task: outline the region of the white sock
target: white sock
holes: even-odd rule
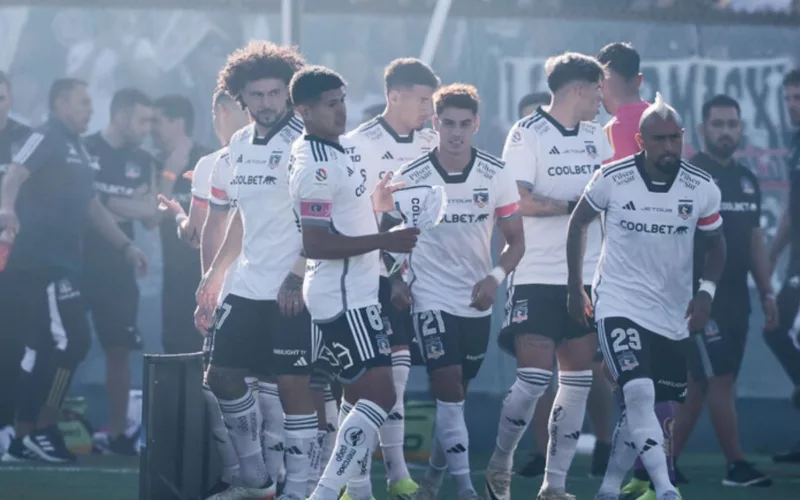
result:
[[[229,436],[238,456],[240,465],[240,482],[249,487],[261,487],[266,483],[269,476],[266,469],[261,451],[259,432],[261,425],[261,417],[258,406],[252,392],[248,391],[244,396],[233,401],[219,400],[220,409],[225,423],[228,429]]]
[[[258,393],[259,389],[259,382],[258,378],[249,376],[247,376],[244,380],[249,389],[253,392],[254,395]]]
[[[359,472],[377,441],[377,432],[387,417],[387,413],[378,405],[368,400],[360,399],[342,422],[337,436],[334,453],[324,470],[319,484],[311,498],[322,500],[329,498],[337,498],[341,489],[351,477]]]
[[[321,458],[321,467],[324,467],[330,459],[335,442],[337,432],[339,428],[338,407],[329,386],[325,392],[325,405],[327,428],[327,432],[323,442]]]
[[[373,449],[363,460],[366,463],[360,463],[357,471],[347,482],[347,492],[352,500],[359,500],[364,497],[371,498],[371,480],[370,476]],[[339,412],[338,421],[339,429],[342,429],[342,424],[353,408],[350,404],[343,400]]]
[[[238,480],[239,466],[239,459],[226,429],[217,399],[208,386],[204,385],[203,392],[209,417],[212,436],[221,458],[222,466],[221,480],[228,484],[233,484]]]
[[[277,482],[280,475],[280,471],[284,461],[284,415],[277,385],[265,382],[258,382],[258,397],[259,405],[264,421],[261,434],[262,452],[269,476]]]
[[[285,431],[285,462],[286,472],[285,483],[283,492],[288,495],[294,494],[302,498],[306,494],[312,448],[317,435],[318,428],[317,413],[306,415],[285,415],[284,427]]]
[[[435,431],[444,451],[449,471],[456,480],[459,494],[474,489],[471,481],[469,461],[469,437],[464,416],[464,402],[452,403],[437,400],[437,405],[435,421]]]
[[[306,497],[310,496],[319,481],[321,475],[323,462],[322,458],[324,442],[329,431],[318,429],[316,437],[313,442],[310,453],[309,452],[310,461],[308,477],[306,489]]]
[[[392,353],[392,370],[395,389],[397,397],[395,405],[389,413],[388,418],[379,431],[379,436],[389,485],[407,478],[411,478],[407,467],[404,454],[404,418],[405,414],[403,397],[409,375],[411,359],[409,350],[403,350]]]
[[[344,400],[342,400],[340,408],[338,414],[338,422],[337,427],[341,430],[342,424],[352,410],[353,409],[353,405]]]
[[[533,417],[538,400],[548,387],[552,376],[551,371],[534,368],[518,368],[517,377],[508,394],[504,400],[501,412],[495,449],[490,461],[490,467],[508,471],[512,471],[514,454],[519,443]]]
[[[633,465],[638,455],[636,447],[632,440],[625,410],[623,410],[616,426],[612,437],[611,450],[609,462],[599,491],[602,493],[608,493],[619,494],[622,484],[626,475]]]
[[[572,372],[560,371],[558,377],[559,385],[553,405],[549,421],[549,437],[546,460],[546,465],[542,491],[564,491],[566,483],[566,477],[574,457],[578,441],[585,417],[587,400],[592,382],[592,370]]]
[[[647,470],[653,484],[657,497],[661,497],[665,492],[676,491],[669,478],[666,455],[663,445],[663,432],[660,426],[654,409],[655,401],[655,388],[652,379],[635,379],[623,385],[623,392],[627,416],[629,431],[639,453],[639,457]]]
[[[426,471],[425,477],[425,481],[438,487],[441,487],[447,468],[447,462],[444,450],[438,437],[434,426],[432,442],[432,447],[429,459],[429,465]]]

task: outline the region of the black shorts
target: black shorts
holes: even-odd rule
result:
[[[511,355],[515,355],[515,336],[522,334],[536,334],[552,339],[557,344],[562,341],[583,337],[595,331],[595,326],[592,318],[588,318],[589,328],[584,327],[572,319],[567,310],[567,287],[560,285],[525,284],[509,287],[506,305],[506,316],[503,327],[498,338],[500,348]],[[585,287],[588,296],[591,297],[591,287]]]
[[[702,381],[712,377],[733,374],[735,378],[739,372],[744,355],[749,327],[749,315],[736,313],[736,309],[725,308],[723,313],[712,313],[712,318],[706,326],[703,333],[693,335],[689,355],[689,368],[691,376],[695,380]]]
[[[312,325],[309,314],[305,309],[298,316],[284,316],[280,312],[277,300],[252,300],[228,293],[221,305],[217,308],[211,348],[211,365],[215,367],[245,369],[256,375],[268,376],[273,375],[310,375],[315,358]]]
[[[465,380],[470,380],[476,377],[486,355],[491,327],[491,316],[477,317],[466,317],[456,316],[443,311],[426,311],[413,314],[413,323],[420,351],[426,365],[429,374],[438,369],[453,366],[462,366],[462,375]]]
[[[403,346],[408,347],[416,343],[416,338],[413,333],[413,326],[410,310],[402,311],[397,309],[391,301],[391,284],[387,278],[381,276],[379,290],[379,299],[381,306],[382,318],[385,324],[391,347]],[[425,364],[423,359],[420,356],[418,348],[410,348],[410,352],[412,365],[421,366]]]
[[[373,305],[362,308],[348,310],[331,321],[316,324],[321,334],[323,344],[319,350],[320,359],[315,364],[315,369],[327,372],[332,378],[337,377],[343,383],[353,383],[371,368],[391,367],[391,346],[382,317],[380,305]]]
[[[111,269],[95,269],[84,274],[83,290],[87,307],[90,311],[94,328],[101,345],[104,349],[115,347],[121,347],[137,351],[143,347],[137,324],[139,300],[140,294],[134,270],[126,264],[125,268]]]
[[[635,379],[646,378],[652,379],[655,385],[656,402],[674,401],[682,403],[685,398],[687,383],[687,362],[690,339],[672,340],[644,328],[629,319],[621,317],[607,317],[597,321],[598,337],[609,370],[617,385],[623,387],[628,382]]]

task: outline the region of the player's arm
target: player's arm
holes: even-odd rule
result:
[[[596,206],[588,199],[585,193],[579,200],[569,219],[567,232],[566,251],[568,274],[568,285],[570,289],[575,290],[581,289],[584,285],[583,280],[583,265],[586,247],[586,243],[589,225],[595,220],[599,213],[604,207]]]
[[[33,173],[50,165],[59,151],[58,146],[47,136],[38,132],[32,132],[13,158],[0,184],[0,230],[7,230],[13,239],[20,228],[15,209],[17,198],[22,186]]]
[[[726,257],[726,244],[724,234],[722,230],[722,219],[720,213],[721,194],[716,185],[708,184],[705,206],[701,208],[697,225],[697,229],[700,233],[699,237],[706,238],[703,275],[700,280],[698,291],[688,305],[686,313],[689,331],[693,333],[703,330],[711,316],[711,308],[717,285],[723,273]]]
[[[756,190],[755,195],[756,210],[752,214],[749,220],[751,227],[751,264],[750,269],[759,292],[762,306],[765,316],[764,330],[773,330],[779,326],[779,315],[774,291],[772,287],[772,265],[769,258],[769,254],[765,242],[763,232],[760,226],[761,212],[761,193],[758,181],[753,175],[750,180]]]
[[[390,213],[382,213],[381,220],[379,226],[379,232],[389,232],[392,228],[401,224],[401,219],[399,214]],[[392,270],[395,264],[395,260],[389,252],[381,251],[381,258],[387,270]],[[398,279],[402,281],[402,277],[400,272],[396,272],[389,275],[390,281]]]
[[[228,225],[229,215],[231,208],[231,203],[225,188],[229,181],[223,174],[223,165],[215,165],[211,173],[210,180],[209,198],[200,233],[200,245],[202,266],[204,272],[208,271],[232,229]],[[234,260],[241,252],[241,238],[239,238],[237,253],[232,256]],[[237,224],[241,227],[241,215],[237,210],[234,216],[237,220]],[[228,251],[235,250],[229,246]],[[233,226],[233,218],[229,224]],[[232,240],[229,245],[233,244]]]
[[[124,197],[111,195],[107,197],[106,208],[113,214],[124,220],[143,220],[153,218],[157,213],[156,194],[150,187],[149,183],[145,183],[136,188],[132,196],[128,197]]]
[[[769,260],[773,270],[781,254],[788,244],[791,236],[791,221],[790,208],[787,206],[780,219],[776,234],[772,242],[771,248],[769,250]]]
[[[113,216],[100,201],[96,194],[92,199],[89,210],[90,221],[97,232],[112,246],[119,249],[123,253],[128,261],[135,269],[140,276],[146,274],[147,270],[147,262],[142,252],[134,246],[129,238],[122,230],[114,219]]]
[[[225,274],[241,252],[243,233],[243,226],[241,216],[237,208],[232,215],[220,247],[219,248],[201,280],[196,293],[196,299],[199,306],[208,311],[215,310],[217,300],[224,281]],[[209,210],[210,216],[213,210]],[[203,233],[205,237],[205,227]]]

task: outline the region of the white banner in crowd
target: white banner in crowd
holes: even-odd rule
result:
[[[7,72],[13,60],[20,37],[25,27],[29,13],[29,8],[25,7],[8,7],[4,8],[0,8],[0,71]]]

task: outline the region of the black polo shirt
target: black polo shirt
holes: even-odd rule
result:
[[[24,125],[10,118],[6,121],[6,125],[0,132],[0,181],[2,181],[2,177],[6,171],[13,157],[19,150],[25,140],[31,134],[31,128]]]
[[[54,269],[76,273],[81,270],[83,238],[90,221],[89,208],[94,195],[93,180],[96,166],[88,153],[80,136],[68,128],[58,118],[52,117],[45,124],[34,130],[20,148],[11,162],[23,165],[30,171],[30,175],[20,188],[15,208],[20,224],[20,228],[10,252],[6,270],[20,271]]]
[[[789,212],[791,224],[790,230],[790,258],[788,270],[788,276],[794,276],[800,274],[800,130],[794,134],[791,141],[789,155],[787,158],[787,169],[789,176],[790,185],[789,198]]]
[[[115,148],[110,145],[99,131],[85,139],[87,150],[100,168],[96,173],[94,185],[101,202],[106,205],[110,197],[133,198],[141,190],[149,191],[153,173],[156,168],[156,160],[151,154],[140,148]],[[87,233],[85,253],[86,270],[97,269],[106,269],[112,265],[128,266],[119,250],[113,247],[98,233],[91,227]],[[134,238],[134,221],[122,221],[118,225],[130,239]]]
[[[760,227],[761,205],[761,193],[758,179],[749,169],[735,161],[724,166],[704,153],[699,153],[688,161],[694,165],[703,169],[713,177],[721,192],[721,208],[720,213],[723,219],[722,227],[726,242],[727,253],[726,262],[722,277],[718,284],[714,303],[716,307],[736,308],[743,313],[750,313],[749,291],[747,283],[752,260],[751,243],[753,229]],[[695,238],[695,282],[702,276],[707,242],[701,235]]]

